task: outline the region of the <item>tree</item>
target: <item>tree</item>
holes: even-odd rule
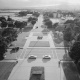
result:
[[[38,12],[34,12],[33,15],[33,16],[38,17],[39,17],[40,14]]]
[[[74,35],[73,37],[71,29],[70,27],[66,28],[65,28],[63,33],[64,45],[66,54],[68,49],[69,52],[69,48],[72,44],[72,40],[74,39]]]
[[[7,21],[8,28],[9,27],[10,27],[14,28],[15,26],[14,22],[12,21]]]
[[[80,33],[75,36],[75,40],[76,42],[80,42]]]
[[[75,20],[68,20],[63,24],[67,24],[72,23],[73,25],[74,21]]]
[[[1,21],[6,21],[6,19],[3,15],[1,18],[0,16],[0,21],[3,22]]]
[[[12,28],[8,28],[4,29],[2,33],[2,37],[6,37],[11,35],[14,29]]]
[[[31,22],[33,18],[31,17],[29,17],[28,20],[28,22]]]
[[[64,31],[64,40],[69,42],[70,41],[72,40],[72,35],[71,30],[68,29]]]
[[[56,29],[55,28],[58,26],[58,23],[54,23],[52,26],[52,28]]]
[[[7,22],[5,17],[3,15],[1,18],[0,16],[1,25],[0,23],[1,27],[2,28],[7,27]]]
[[[45,21],[44,23],[48,28],[52,28],[52,21],[50,20]]]
[[[5,20],[1,21],[1,28],[3,28],[7,27],[7,21],[3,21]]]
[[[80,58],[80,42],[75,42],[70,49],[69,54],[70,58],[75,61],[75,64],[77,64]]]
[[[18,16],[22,17],[27,15],[27,11],[22,11],[18,13],[19,15]]]
[[[8,15],[7,21],[13,21],[11,17],[9,16]]]
[[[0,60],[4,59],[4,55],[7,50],[8,46],[12,41],[16,40],[17,36],[17,31],[15,29],[11,28],[7,28],[5,29],[0,32]]]
[[[44,23],[48,21],[50,21],[49,17],[45,16],[44,17],[43,23],[44,21]]]
[[[16,40],[17,36],[17,30],[16,30],[12,28],[5,28],[7,29],[3,30],[2,35],[2,37],[4,37],[7,44],[7,45],[11,43],[11,42]]]
[[[24,20],[23,22],[17,21],[15,21],[15,24],[16,28],[20,28],[20,29],[24,28],[27,24],[28,23],[25,24]],[[25,26],[24,27],[24,25],[25,25]]]
[[[37,22],[34,20],[32,20],[31,23],[33,25]]]
[[[37,21],[38,19],[34,17],[31,19]]]

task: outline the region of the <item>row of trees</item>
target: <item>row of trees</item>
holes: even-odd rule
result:
[[[79,54],[80,50],[80,21],[77,19],[73,19],[75,20],[68,20],[62,25],[64,26],[62,31],[63,33],[63,37],[65,50],[66,54],[68,49],[68,53],[72,60],[75,60],[73,61],[77,64],[80,58],[80,52]],[[46,18],[45,18],[43,22],[44,22],[45,25],[47,25],[47,28],[54,28],[52,29],[57,30],[55,28],[60,25],[57,23],[54,24],[54,26],[52,22],[48,17]],[[60,26],[60,28],[61,28],[61,27]]]
[[[20,29],[25,27],[26,25],[27,27],[27,23],[32,23],[30,24],[34,25],[38,19],[38,17],[36,17],[32,16],[34,17],[30,17],[29,16],[28,21],[17,21],[16,19],[16,21],[11,18],[10,18],[6,20],[6,18],[4,17],[0,17],[0,21],[1,23],[0,24],[1,28],[11,27],[16,28],[20,28]],[[35,14],[34,13],[34,15],[35,15]]]
[[[7,20],[5,17],[0,17],[1,25],[0,24],[1,28],[11,27],[16,28],[21,28],[22,26],[22,28],[26,26],[27,26],[27,21],[17,21],[16,19],[16,21],[9,17]]]
[[[18,37],[17,30],[13,28],[4,28],[6,29],[1,29],[0,34],[0,60],[4,59],[4,55],[7,50],[7,49],[11,43],[12,42],[16,40],[17,40],[17,35]]]
[[[28,20],[28,22],[34,25],[38,19],[36,18],[38,17],[29,17]]]
[[[50,17],[45,17],[43,21],[44,25],[46,25],[48,29],[51,28],[56,29],[56,28],[58,25],[58,23],[53,24],[53,22],[48,18]]]
[[[79,54],[80,50],[80,21],[77,19],[73,20],[68,20],[64,23],[65,25],[65,29],[64,34],[65,32],[64,36],[64,40],[68,42],[68,44],[71,43],[70,47],[69,45],[70,48],[68,53],[72,60],[74,60],[75,64],[77,64],[80,58],[80,52]],[[66,37],[66,38],[65,39],[65,37]]]
[[[32,11],[34,12],[27,10],[29,11],[20,11],[18,14],[19,17],[27,16],[27,14],[32,14],[34,16],[38,17],[40,15],[39,12]]]
[[[80,22],[79,24],[76,20],[69,20],[65,22],[64,25],[65,26],[64,31],[64,40],[66,40],[68,42],[72,42],[74,39],[76,42],[76,38],[79,37],[76,35],[80,34],[80,25],[79,27]]]
[[[21,31],[22,28],[25,28],[25,25],[26,27],[28,22],[33,24],[34,25],[38,19],[37,19],[39,15],[37,12],[33,14],[35,17],[30,17],[29,16],[28,21],[16,21],[11,18],[10,19],[9,15],[7,20],[5,17],[0,17],[0,23],[1,21],[0,27],[1,25],[0,38],[0,60],[4,59],[4,55],[7,50],[7,49],[12,42],[16,40],[17,40],[18,33],[17,29],[18,27]]]

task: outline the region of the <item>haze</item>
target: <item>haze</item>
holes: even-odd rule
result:
[[[0,0],[0,9],[13,8],[21,8],[34,7],[43,7],[52,6],[56,8],[68,8],[73,9],[71,8],[75,9],[79,9],[80,5],[80,0]]]

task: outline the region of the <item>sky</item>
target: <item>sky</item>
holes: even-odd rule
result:
[[[72,5],[72,6],[80,6],[80,0],[0,0],[0,9],[2,9],[3,8],[4,9],[4,8],[26,8],[26,7],[45,7],[45,6],[62,6],[62,7],[64,6],[65,7]],[[63,5],[63,6],[62,6]]]

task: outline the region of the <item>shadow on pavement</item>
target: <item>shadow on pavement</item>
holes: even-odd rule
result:
[[[36,60],[37,59],[27,59],[28,63],[30,63]]]
[[[10,54],[15,53],[17,52],[15,50],[11,50],[10,53]]]
[[[43,59],[41,60],[45,63],[51,60],[49,59]]]

